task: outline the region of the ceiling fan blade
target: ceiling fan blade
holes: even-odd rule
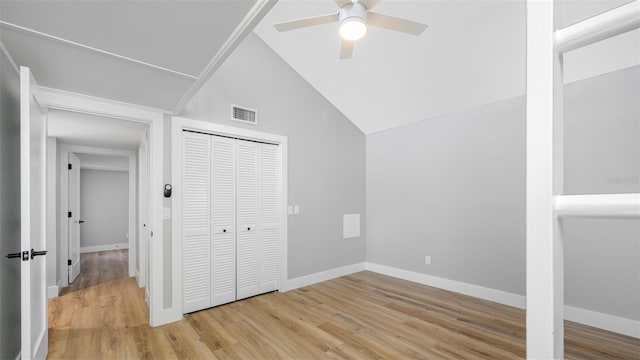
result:
[[[377,5],[380,1],[381,0],[359,0],[359,2],[365,6],[368,10],[370,10]]]
[[[324,24],[335,22],[337,22],[339,18],[338,13],[334,14],[331,14],[308,18],[291,21],[275,24],[274,23],[274,27],[280,32],[293,30],[301,28]]]
[[[342,59],[349,59],[352,57],[353,49],[356,41],[352,41],[342,40],[340,54],[339,58]]]
[[[370,25],[387,29],[410,34],[416,35],[420,35],[427,27],[427,25],[400,18],[394,17],[373,12],[368,12],[367,19],[367,24]]]
[[[335,3],[339,6],[337,7],[341,8],[346,5],[352,3],[352,0],[335,0]]]

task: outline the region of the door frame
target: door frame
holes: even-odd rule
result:
[[[136,202],[137,198],[136,183],[136,153],[132,151],[92,147],[64,144],[60,144],[60,156],[59,160],[60,176],[60,214],[66,214],[69,210],[69,194],[68,190],[69,182],[69,175],[67,169],[67,165],[70,153],[128,157],[128,166],[127,170],[129,174],[128,179],[128,233],[129,255],[129,263],[128,268],[129,276],[135,276],[136,244],[137,240],[136,221]],[[61,254],[60,258],[61,280],[61,287],[69,286],[68,277],[62,276],[64,272],[62,269],[68,268],[66,260],[70,258],[69,237],[69,226],[67,217],[61,215],[60,222],[60,244]],[[61,256],[66,253],[66,257]]]
[[[147,243],[147,230],[143,223],[146,219],[148,223],[149,216],[148,195],[144,188],[144,184],[148,186],[149,180],[149,172],[148,136],[145,132],[141,138],[137,153],[138,181],[138,205],[137,209],[138,239],[137,258],[138,271],[136,274],[136,279],[139,287],[143,288],[147,288],[147,280],[146,261],[147,253],[146,249]],[[145,300],[148,301],[148,289],[145,289]]]
[[[179,117],[172,117],[171,128],[171,176],[173,184],[173,198],[177,200],[171,203],[173,207],[172,226],[172,268],[173,284],[183,284],[183,273],[182,250],[183,244],[182,227],[183,169],[182,164],[183,148],[182,134],[184,129],[214,135],[219,135],[249,140],[273,143],[278,145],[280,162],[280,194],[279,224],[280,230],[278,246],[279,269],[278,280],[278,291],[283,292],[290,290],[287,285],[288,275],[288,237],[287,232],[288,217],[287,212],[288,196],[287,192],[288,186],[287,180],[288,168],[288,138],[285,136],[222,125]],[[172,290],[172,304],[179,309],[181,319],[182,314],[183,295],[182,286],[174,286]]]
[[[166,111],[100,98],[48,88],[41,87],[45,104],[48,108],[104,117],[147,124],[149,128],[149,133],[150,197],[149,201],[150,215],[150,229],[154,234],[150,249],[151,255],[149,259],[152,276],[149,280],[150,293],[149,306],[149,325],[156,327],[179,319],[176,314],[180,312],[175,306],[165,308],[163,295],[165,286],[163,257],[164,253],[164,246],[162,211],[162,198],[164,162],[164,122]]]

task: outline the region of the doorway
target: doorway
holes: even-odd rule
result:
[[[149,266],[149,272],[155,275],[151,278],[147,277],[145,287],[148,291],[149,325],[158,326],[180,319],[181,314],[169,303],[164,302],[164,293],[171,290],[172,278],[163,271],[167,266],[166,258],[172,254],[165,250],[170,239],[164,239],[163,222],[163,200],[161,192],[154,192],[150,189],[161,189],[164,182],[163,162],[164,154],[163,146],[164,140],[165,115],[159,110],[52,89],[44,89],[45,103],[51,114],[59,111],[79,117],[86,116],[120,121],[123,126],[147,126],[147,159],[149,170],[148,183],[149,195],[147,200],[148,218],[146,230],[148,237],[153,237],[153,241],[148,242],[147,250],[149,254],[146,261]],[[57,229],[52,229],[50,239],[60,238],[61,240],[49,247],[54,248],[64,241],[63,223],[57,218],[55,224],[59,225]],[[116,134],[103,131],[103,135],[112,142],[119,143],[131,133],[126,131]],[[80,121],[75,126],[64,128],[76,135],[81,132],[88,123]],[[80,136],[75,138],[83,142],[78,146],[90,146],[109,147]],[[61,288],[64,277],[59,277],[60,261],[55,261],[54,272],[60,281],[57,285]],[[55,147],[55,141],[49,139],[49,144],[53,143],[53,152],[60,152],[60,146]],[[64,198],[56,194],[58,202],[64,201]],[[54,157],[59,163],[60,159],[59,153]],[[63,213],[58,205],[58,215]],[[96,126],[91,126],[92,130],[96,130]],[[50,132],[51,137],[58,136]],[[60,249],[56,248],[58,255]],[[59,143],[64,143],[61,138]]]
[[[130,280],[128,295],[138,290],[138,284],[149,289],[151,285],[141,281],[140,274],[148,257],[141,259],[140,240],[145,234],[139,216],[141,209],[149,209],[149,197],[143,198],[138,196],[138,192],[149,187],[142,183],[138,173],[140,157],[149,158],[147,141],[150,128],[148,124],[119,119],[54,109],[49,112],[49,151],[58,155],[52,157],[57,164],[50,166],[57,170],[57,194],[50,197],[57,199],[57,243],[48,247],[57,249],[56,261],[51,261],[50,272],[56,275],[49,279],[49,296],[63,295],[79,290],[90,293],[94,287],[102,293],[111,296],[109,292],[119,292],[114,285],[122,278]],[[149,323],[149,308],[145,305],[143,321]],[[56,311],[62,312],[63,301],[59,299]],[[86,270],[86,276],[81,275]]]

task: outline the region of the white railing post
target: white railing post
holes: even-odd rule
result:
[[[564,290],[564,245],[562,235],[562,217],[595,217],[640,218],[640,194],[563,195],[563,156],[563,100],[562,53],[569,51],[630,31],[640,28],[640,0],[635,1],[557,31],[559,13],[555,9],[554,0],[527,0],[526,147],[526,298],[527,303],[526,324],[526,341],[527,359],[561,359],[564,355],[564,328],[563,324]]]
[[[555,48],[556,13],[553,0],[527,0],[527,35],[526,116],[526,180],[527,184],[526,197],[526,271],[527,325],[526,342],[527,358],[532,359],[563,359],[564,333],[563,329],[564,283],[563,265],[564,257],[560,223],[554,212],[554,196],[563,193],[562,74],[562,57]]]

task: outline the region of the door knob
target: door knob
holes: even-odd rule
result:
[[[223,233],[226,233],[227,230],[225,229],[223,229]]]
[[[247,230],[250,231],[251,229],[252,228],[248,227]]]
[[[17,253],[11,253],[6,256],[8,258],[19,258],[21,257],[21,253],[19,252]]]
[[[42,251],[34,251],[34,249],[31,249],[31,254],[30,256],[32,260],[35,256],[43,256],[47,254],[47,252],[46,250]]]
[[[84,220],[79,220],[80,225],[81,224],[85,222]]]

